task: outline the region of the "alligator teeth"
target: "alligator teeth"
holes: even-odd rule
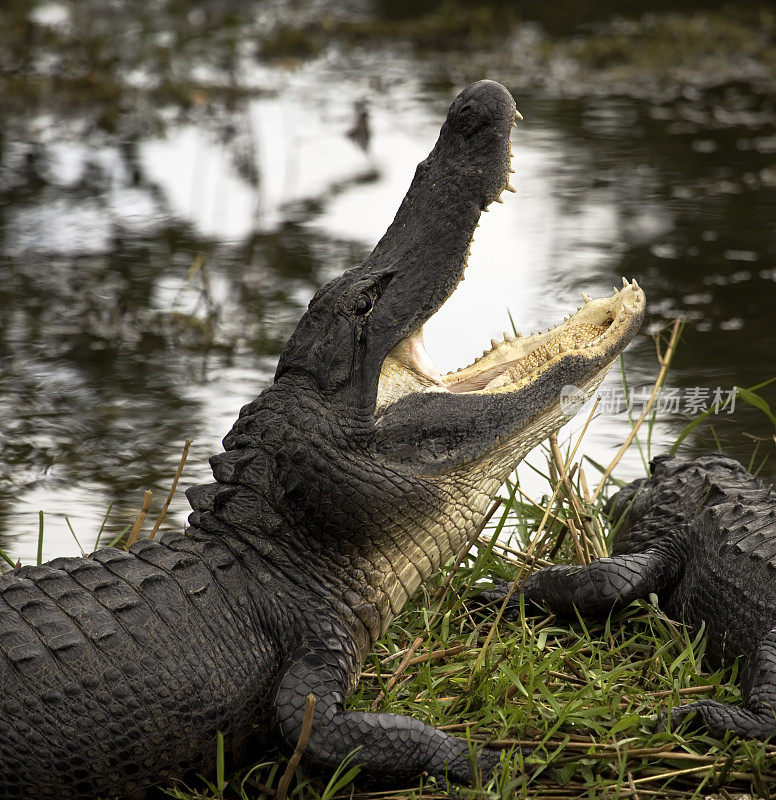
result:
[[[503,204],[503,201],[501,197],[499,196],[498,195],[495,199],[495,202],[502,204]]]
[[[619,293],[619,289],[618,291],[617,287],[613,286],[613,292],[615,295]]]
[[[496,340],[493,338],[492,337],[491,342],[492,348],[490,349],[494,349],[498,347],[500,343]]]
[[[627,279],[623,276],[622,278],[622,282],[623,288],[630,288],[630,285]]]
[[[514,338],[507,332],[505,330],[503,333],[505,342],[510,341]]]
[[[511,184],[507,183],[505,187],[506,190],[510,192],[515,193],[517,192],[517,189],[513,186]]]
[[[515,116],[516,120],[521,121],[523,121],[523,117],[520,112],[516,109],[515,112]]]
[[[585,303],[586,304],[592,301],[592,300],[591,296],[587,293],[583,291],[582,290],[581,295],[581,296]]]
[[[511,173],[515,173],[515,169],[510,166],[509,171]]]
[[[635,277],[632,281],[632,287],[635,289],[640,289],[639,285],[638,285],[636,280]]]

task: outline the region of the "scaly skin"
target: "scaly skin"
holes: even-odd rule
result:
[[[749,474],[737,461],[715,454],[688,462],[667,455],[652,461],[652,476],[629,484],[610,500],[610,515],[623,521],[615,536],[612,557],[598,559],[587,566],[553,565],[530,576],[523,589],[526,601],[561,615],[605,616],[612,610],[656,592],[662,608],[673,618],[682,621],[694,635],[704,626],[707,637],[705,655],[712,670],[742,658],[741,681],[743,705],[737,706],[706,699],[675,708],[670,715],[671,725],[678,725],[690,713],[716,737],[731,731],[739,736],[766,739],[776,734],[776,498],[771,487]],[[489,601],[505,595],[504,587],[488,593]],[[519,615],[519,603],[512,598],[510,615]]]
[[[608,298],[590,302],[554,332],[494,344],[486,359],[457,374],[457,385],[439,375],[420,347],[422,325],[440,307],[462,278],[471,237],[482,210],[507,187],[515,106],[506,89],[486,80],[465,89],[452,105],[437,144],[418,170],[392,225],[367,260],[317,291],[281,356],[274,383],[242,410],[220,453],[211,459],[215,482],[188,489],[192,511],[187,535],[167,534],[159,540],[15,571],[0,578],[0,798],[143,797],[151,786],[195,771],[212,772],[218,731],[222,733],[230,766],[261,757],[261,746],[278,740],[291,749],[299,739],[307,694],[317,699],[306,761],[331,770],[355,749],[363,771],[394,780],[425,772],[443,781],[466,782],[472,777],[468,744],[409,717],[346,711],[343,700],[355,688],[366,653],[422,582],[453,556],[478,526],[502,481],[524,454],[568,419],[559,402],[563,387],[573,383],[591,392],[638,329],[644,314],[644,295],[634,282]],[[497,764],[499,751],[484,749],[477,766],[488,774]]]

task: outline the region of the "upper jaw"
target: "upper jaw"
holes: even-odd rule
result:
[[[505,334],[502,342],[492,341],[492,346],[471,364],[456,371],[441,375],[423,347],[422,327],[398,344],[387,356],[381,370],[376,406],[378,413],[402,397],[415,392],[439,392],[472,395],[486,395],[517,391],[566,358],[580,356],[590,360],[591,374],[598,372],[629,343],[639,326],[644,313],[645,295],[635,280],[629,283],[623,277],[623,287],[611,296],[593,300],[583,293],[585,304],[561,323],[545,332],[525,336]]]
[[[373,407],[379,375],[388,352],[413,336],[446,301],[463,278],[474,233],[483,211],[506,191],[515,191],[509,181],[511,170],[511,131],[520,117],[512,97],[504,87],[491,81],[481,81],[466,88],[452,104],[435,145],[428,157],[418,165],[414,177],[393,221],[373,251],[360,267],[366,275],[390,269],[393,276],[376,304],[369,321],[369,335],[363,357],[364,406]]]

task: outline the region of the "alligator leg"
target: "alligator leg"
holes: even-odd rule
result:
[[[302,643],[286,661],[279,679],[274,700],[274,713],[282,739],[289,748],[295,746],[300,736],[307,694],[312,693],[316,699],[311,735],[305,751],[305,758],[320,766],[334,770],[350,753],[355,753],[355,763],[363,765],[364,773],[384,779],[402,779],[425,772],[443,782],[469,784],[473,778],[468,745],[465,741],[452,737],[414,718],[391,713],[371,713],[344,710],[348,669],[342,664],[344,654],[341,649],[335,652],[320,641]],[[501,750],[486,748],[478,756],[479,766],[487,779],[500,761]]]
[[[650,593],[662,591],[675,583],[681,571],[683,562],[677,538],[664,541],[660,545],[640,553],[601,558],[588,565],[555,565],[536,572],[528,578],[522,591],[526,604],[547,609],[560,616],[573,616],[576,609],[582,616],[593,617],[605,615],[615,608],[624,606],[636,599],[646,599]],[[510,588],[507,583],[499,583],[493,589],[481,594],[490,603],[504,598]],[[507,619],[513,620],[519,617],[520,599],[516,592],[511,598],[505,612]]]
[[[736,706],[714,700],[706,699],[680,706],[663,715],[658,726],[661,730],[665,729],[670,716],[671,727],[676,727],[690,714],[694,712],[698,715],[699,721],[714,736],[722,738],[727,731],[748,738],[766,739],[776,734],[776,628],[773,628],[761,641],[756,651],[745,664],[743,681],[744,705]]]

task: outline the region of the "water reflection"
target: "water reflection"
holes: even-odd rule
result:
[[[37,94],[4,92],[5,127],[0,135],[0,432],[0,545],[26,561],[34,557],[38,508],[46,510],[46,554],[78,551],[63,517],[67,514],[87,550],[112,502],[104,536],[112,537],[134,518],[144,488],[153,488],[160,508],[185,438],[195,438],[183,485],[207,479],[207,461],[241,406],[271,380],[276,356],[316,286],[364,257],[390,221],[418,162],[431,148],[450,98],[462,83],[481,76],[442,59],[409,57],[393,44],[342,53],[334,48],[292,69],[257,61],[255,33],[274,5],[218,2],[185,12],[172,3],[156,3],[153,11],[132,10],[118,40],[108,45],[99,21],[83,17],[90,4],[40,6],[45,22],[33,25],[20,4],[4,10],[11,29],[28,42],[3,51],[19,74],[38,74]],[[648,294],[651,331],[679,314],[689,322],[668,382],[679,390],[749,385],[771,377],[776,263],[776,106],[771,95],[739,83],[647,101],[628,97],[562,98],[524,82],[512,84],[526,119],[514,136],[518,193],[482,219],[465,283],[427,328],[427,346],[442,370],[466,364],[509,325],[508,309],[521,331],[548,325],[579,304],[579,290],[606,294],[621,275],[635,276]],[[746,408],[739,414],[714,418],[717,433],[728,450],[745,457],[753,446],[744,434],[770,435],[765,419]],[[586,451],[606,463],[628,429],[625,414],[599,418],[586,438]],[[628,379],[635,387],[650,385],[657,371],[653,345],[645,333],[627,354]],[[653,436],[656,451],[686,423],[681,408],[664,412]],[[350,138],[361,98],[369,98],[370,147],[365,150]],[[69,60],[61,58],[62,41],[75,26],[83,32]],[[689,442],[690,452],[714,446],[707,427]],[[188,509],[180,494],[167,519],[181,526]],[[635,451],[619,472],[627,478],[643,469]]]

